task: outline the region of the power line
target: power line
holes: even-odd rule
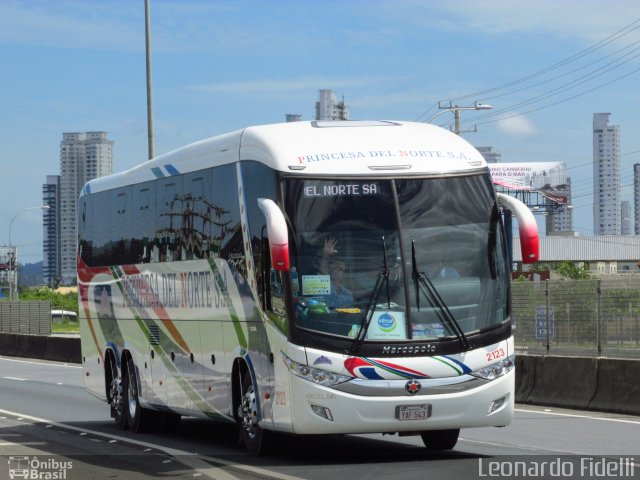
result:
[[[595,79],[620,67],[628,63],[634,59],[640,57],[640,52],[622,62],[616,64],[620,59],[611,62],[599,68],[555,88],[523,101],[495,111],[481,115],[476,116],[471,120],[464,121],[466,122],[471,121],[475,122],[480,119],[486,118],[495,117],[507,112],[516,110],[519,107],[530,105],[572,89]],[[627,54],[640,50],[640,46],[629,53]],[[607,86],[611,82],[603,84]],[[614,65],[610,68],[605,68],[612,65]],[[616,81],[624,76],[614,80]],[[586,94],[592,90],[585,92]],[[553,106],[554,104],[548,105]]]
[[[476,123],[478,125],[493,123],[524,115],[552,107],[566,102],[587,94],[611,84],[636,73],[640,72],[640,68],[638,68],[607,82],[590,89],[552,103],[548,104],[522,112],[492,120]],[[472,119],[463,122],[466,123],[474,121]]]
[[[519,79],[488,89],[471,93],[463,96],[444,100],[444,102],[453,102],[478,97],[516,85],[545,74],[577,60],[607,45],[640,28],[640,17],[613,34],[583,50],[557,63]]]
[[[452,102],[473,97],[480,97],[484,101],[517,93],[564,78],[569,81],[529,98],[488,113],[469,117],[460,123],[481,125],[505,120],[541,110],[553,107],[587,94],[621,80],[640,71],[636,69],[594,87],[562,99],[535,108],[505,116],[505,113],[514,112],[519,108],[530,106],[568,91],[590,82],[627,64],[640,56],[638,44],[640,41],[636,40],[613,52],[572,70],[528,86],[499,93],[509,87],[517,85],[538,77],[576,61],[633,32],[640,29],[640,17],[613,34],[583,50],[553,65],[521,78],[496,87],[476,92],[463,96],[445,100],[445,102]],[[570,79],[572,75],[602,62],[608,59],[612,60],[575,78]],[[433,104],[429,109],[422,114],[418,119],[425,115],[434,108]],[[446,127],[451,122],[445,122],[441,126]],[[481,97],[492,93],[497,94],[487,97]]]

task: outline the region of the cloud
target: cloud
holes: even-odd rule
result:
[[[355,78],[333,77],[298,77],[300,78],[280,79],[269,79],[219,83],[191,85],[187,89],[193,91],[216,93],[249,94],[258,93],[276,93],[313,90],[328,88],[335,90],[367,86],[389,82],[390,78],[385,78],[359,77]]]
[[[4,1],[0,3],[0,44],[11,45],[45,46],[56,48],[104,49],[137,50],[144,50],[143,36],[136,24],[135,12],[124,3],[113,9],[113,5],[73,1],[69,2],[43,2],[38,0],[31,2]]]
[[[566,37],[581,37],[589,41],[598,41],[611,34],[640,16],[640,3],[636,0],[617,0],[613,2],[609,0],[538,0],[534,1],[516,0],[457,0],[453,2],[422,2],[414,0],[409,0],[404,3],[414,10],[413,21],[429,22],[431,28],[442,30],[473,30],[492,35],[510,34],[521,32],[547,32]],[[420,8],[425,10],[419,15]]]
[[[538,131],[534,124],[529,119],[524,116],[513,116],[515,117],[506,118],[498,121],[497,126],[500,130],[510,135],[525,136],[532,136],[538,133]]]

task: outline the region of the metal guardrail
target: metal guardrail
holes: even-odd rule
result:
[[[512,282],[512,313],[516,351],[521,353],[581,356],[602,356],[618,358],[640,358],[640,277],[616,277],[587,280],[549,280],[541,282]]]
[[[47,300],[40,300],[36,301],[0,301],[0,333],[6,333],[45,335],[50,335],[52,330],[51,301]]]

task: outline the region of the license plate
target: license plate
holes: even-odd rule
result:
[[[425,420],[431,416],[431,404],[424,404],[422,405],[412,405],[396,406],[396,418],[402,421],[421,420]]]

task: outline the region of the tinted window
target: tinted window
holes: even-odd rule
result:
[[[212,200],[208,206],[210,219],[209,225],[212,250],[221,258],[238,262],[244,258],[244,252],[240,222],[239,201],[236,168],[235,164],[216,167],[212,172],[212,183],[211,190]]]
[[[157,184],[157,220],[156,241],[159,251],[158,260],[162,262],[180,260],[182,257],[182,241],[184,213],[186,206],[185,198],[183,194],[183,179],[180,175],[172,177],[160,179]]]

